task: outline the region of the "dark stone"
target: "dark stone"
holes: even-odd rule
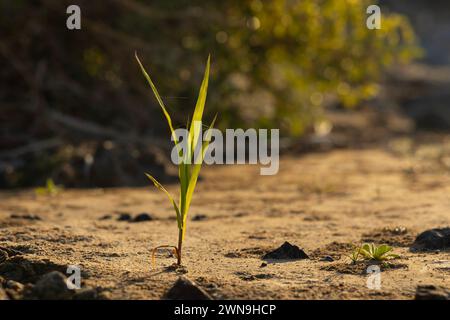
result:
[[[130,221],[131,219],[131,215],[127,213],[121,213],[117,219],[117,221]]]
[[[268,264],[266,262],[262,262],[264,263],[261,263],[260,268],[267,267]]]
[[[83,289],[76,290],[76,291],[74,294],[72,299],[75,300],[96,300],[99,298],[97,290],[96,290],[92,288],[81,288]]]
[[[263,259],[268,260],[272,259],[275,260],[290,260],[309,259],[309,256],[301,249],[298,246],[285,242],[282,246],[268,253],[263,256]]]
[[[150,214],[146,213],[140,213],[131,221],[134,222],[139,222],[152,221],[153,219],[153,218]]]
[[[431,285],[419,285],[416,290],[415,299],[416,300],[450,300],[450,290],[446,289],[447,288]]]
[[[74,292],[67,287],[66,278],[61,272],[56,271],[52,271],[42,276],[40,280],[38,280],[32,290],[33,299],[34,298],[46,300],[66,300],[71,298]]]
[[[7,279],[12,280],[23,283],[34,283],[40,279],[44,275],[52,271],[56,271],[65,272],[67,268],[66,266],[58,265],[48,261],[31,260],[27,259],[20,255],[11,257],[4,262],[0,264],[0,275]]]
[[[194,221],[202,221],[207,219],[207,216],[204,214],[197,214],[193,216],[191,220]]]
[[[99,220],[108,220],[112,218],[112,216],[110,215],[105,215],[101,217],[100,216]]]
[[[320,261],[331,262],[332,262],[334,261],[333,257],[329,256],[324,256],[324,257],[320,259]]]
[[[413,249],[422,250],[433,250],[450,249],[450,228],[437,228],[425,231],[418,235],[414,242],[412,246]]]
[[[201,288],[194,282],[184,276],[180,276],[173,286],[167,291],[163,298],[171,300],[211,300],[213,299],[206,291]]]

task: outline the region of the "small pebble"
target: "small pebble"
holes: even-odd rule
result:
[[[184,276],[180,276],[178,280],[174,284],[165,294],[163,298],[170,300],[212,300],[213,298],[204,290],[200,287],[194,282]]]
[[[117,219],[117,221],[130,221],[131,219],[131,215],[127,213],[121,213]]]
[[[319,260],[321,261],[332,262],[335,260],[330,256],[324,256],[324,257]]]
[[[153,218],[150,214],[146,213],[141,213],[134,217],[132,221],[133,222],[140,222],[149,221],[153,220]]]
[[[204,214],[197,214],[192,217],[192,221],[202,221],[207,219],[207,216]]]
[[[65,275],[57,271],[52,271],[42,276],[36,283],[32,290],[32,295],[36,298],[46,300],[63,300],[70,299],[73,293],[73,291],[68,288],[66,283],[66,279]]]

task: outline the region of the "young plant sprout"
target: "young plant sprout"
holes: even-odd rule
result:
[[[400,255],[389,253],[394,249],[390,246],[385,244],[378,246],[372,243],[370,244],[366,243],[359,247],[356,247],[350,256],[349,256],[353,263],[356,263],[360,258],[363,260],[373,260],[381,262],[384,262],[388,260],[398,258]]]
[[[40,196],[41,195],[50,195],[52,196],[57,194],[61,191],[61,187],[56,185],[52,179],[50,178],[46,180],[46,185],[43,187],[39,187],[35,189],[35,194]]]
[[[165,245],[159,246],[153,249],[152,254],[152,261],[154,261],[154,257],[157,250],[161,248],[172,248],[177,258],[177,264],[181,266],[182,246],[185,235],[187,217],[193,195],[205,153],[211,139],[211,131],[208,131],[202,143],[201,130],[201,123],[207,94],[210,64],[210,55],[208,58],[202,83],[199,92],[192,119],[189,127],[189,122],[186,129],[189,128],[187,143],[185,149],[181,148],[173,127],[171,118],[156,88],[137,55],[135,54],[136,59],[160,106],[166,119],[179,156],[181,160],[178,169],[180,185],[180,195],[178,205],[171,195],[154,177],[147,173],[146,176],[153,182],[155,186],[166,194],[171,202],[175,211],[179,233],[177,246]],[[215,116],[209,128],[213,128],[216,118]],[[197,147],[201,148],[200,152],[196,152]]]
[[[351,254],[348,256],[351,260],[353,264],[356,264],[358,261],[361,255],[361,247],[355,247]]]

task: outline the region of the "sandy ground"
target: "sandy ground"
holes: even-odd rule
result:
[[[450,226],[450,170],[427,159],[427,151],[408,156],[379,148],[362,150],[342,150],[282,158],[278,176],[260,176],[258,166],[227,166],[205,167],[191,209],[183,255],[188,277],[196,282],[216,298],[237,299],[413,299],[417,284],[432,284],[450,287],[450,252],[409,252],[409,246],[417,234],[429,228]],[[168,252],[158,252],[155,268],[151,264],[151,248],[160,245],[177,243],[177,229],[171,205],[162,193],[149,184],[149,188],[96,190],[65,190],[54,197],[35,196],[33,190],[0,193],[0,247],[19,249],[30,262],[52,263],[57,266],[78,265],[83,269],[83,286],[99,287],[114,299],[159,299],[180,275],[164,268],[176,261]],[[351,244],[359,244],[365,239],[378,243],[391,242],[402,257],[394,262],[399,267],[381,272],[381,290],[371,290],[366,287],[367,276],[363,270],[351,266],[348,257]],[[299,245],[312,259],[275,263],[261,267],[263,254],[280,246],[285,241]],[[150,213],[155,220],[136,223],[116,220],[120,213],[128,213],[134,216],[142,212]],[[406,234],[394,235],[380,230],[399,226],[408,228]],[[39,215],[42,220],[28,220],[10,216],[10,215]],[[334,257],[334,262],[320,261],[326,255]],[[177,194],[177,185],[167,186],[173,194]],[[191,219],[198,214],[205,215],[204,219]]]

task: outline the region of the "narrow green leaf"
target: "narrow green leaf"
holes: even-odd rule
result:
[[[189,144],[191,147],[191,152],[194,152],[198,142],[200,130],[195,130],[195,125],[196,121],[202,121],[202,118],[205,104],[207,95],[210,67],[210,54],[208,57],[204,75],[198,96],[189,132]]]
[[[180,184],[180,201],[178,207],[173,198],[163,186],[150,175],[146,174],[149,179],[154,183],[156,187],[166,193],[173,205],[176,212],[178,226],[181,235],[179,239],[180,243],[183,241],[186,229],[186,220],[192,198],[203,160],[211,138],[210,131],[201,145],[199,144],[202,131],[202,118],[207,94],[210,65],[210,55],[208,58],[204,73],[204,77],[200,88],[191,123],[186,126],[189,130],[185,150],[182,149],[173,129],[171,118],[157,90],[148,74],[136,54],[136,59],[159,104],[162,109],[168,123],[174,141],[177,147],[178,155],[182,157],[182,160],[178,167]],[[213,127],[217,117],[216,115],[209,128]],[[196,148],[199,148],[199,155],[196,154]]]
[[[178,144],[178,141],[174,131],[171,118],[159,94],[154,84],[149,75],[146,71],[139,58],[138,57],[137,53],[135,51],[135,57],[140,67],[143,74],[150,86],[162,110],[165,116],[171,132],[172,137],[176,145]]]
[[[211,137],[211,132],[208,132],[207,136],[204,142],[203,141],[202,149],[199,155],[198,154],[199,159],[198,159],[194,162],[192,171],[188,186],[186,197],[186,208],[189,208],[192,198],[193,194],[202,164],[204,156],[209,145],[209,144]],[[217,114],[209,127],[210,130],[213,127],[217,118]],[[183,220],[185,223],[187,217],[187,212],[182,214]]]
[[[174,208],[176,212],[176,214],[178,226],[179,229],[182,229],[183,223],[179,209],[176,203],[170,193],[157,181],[154,177],[147,173],[144,174],[153,182],[155,186],[166,194],[172,203]]]
[[[376,255],[380,257],[389,252],[393,249],[391,246],[386,245],[382,245],[376,248]]]

